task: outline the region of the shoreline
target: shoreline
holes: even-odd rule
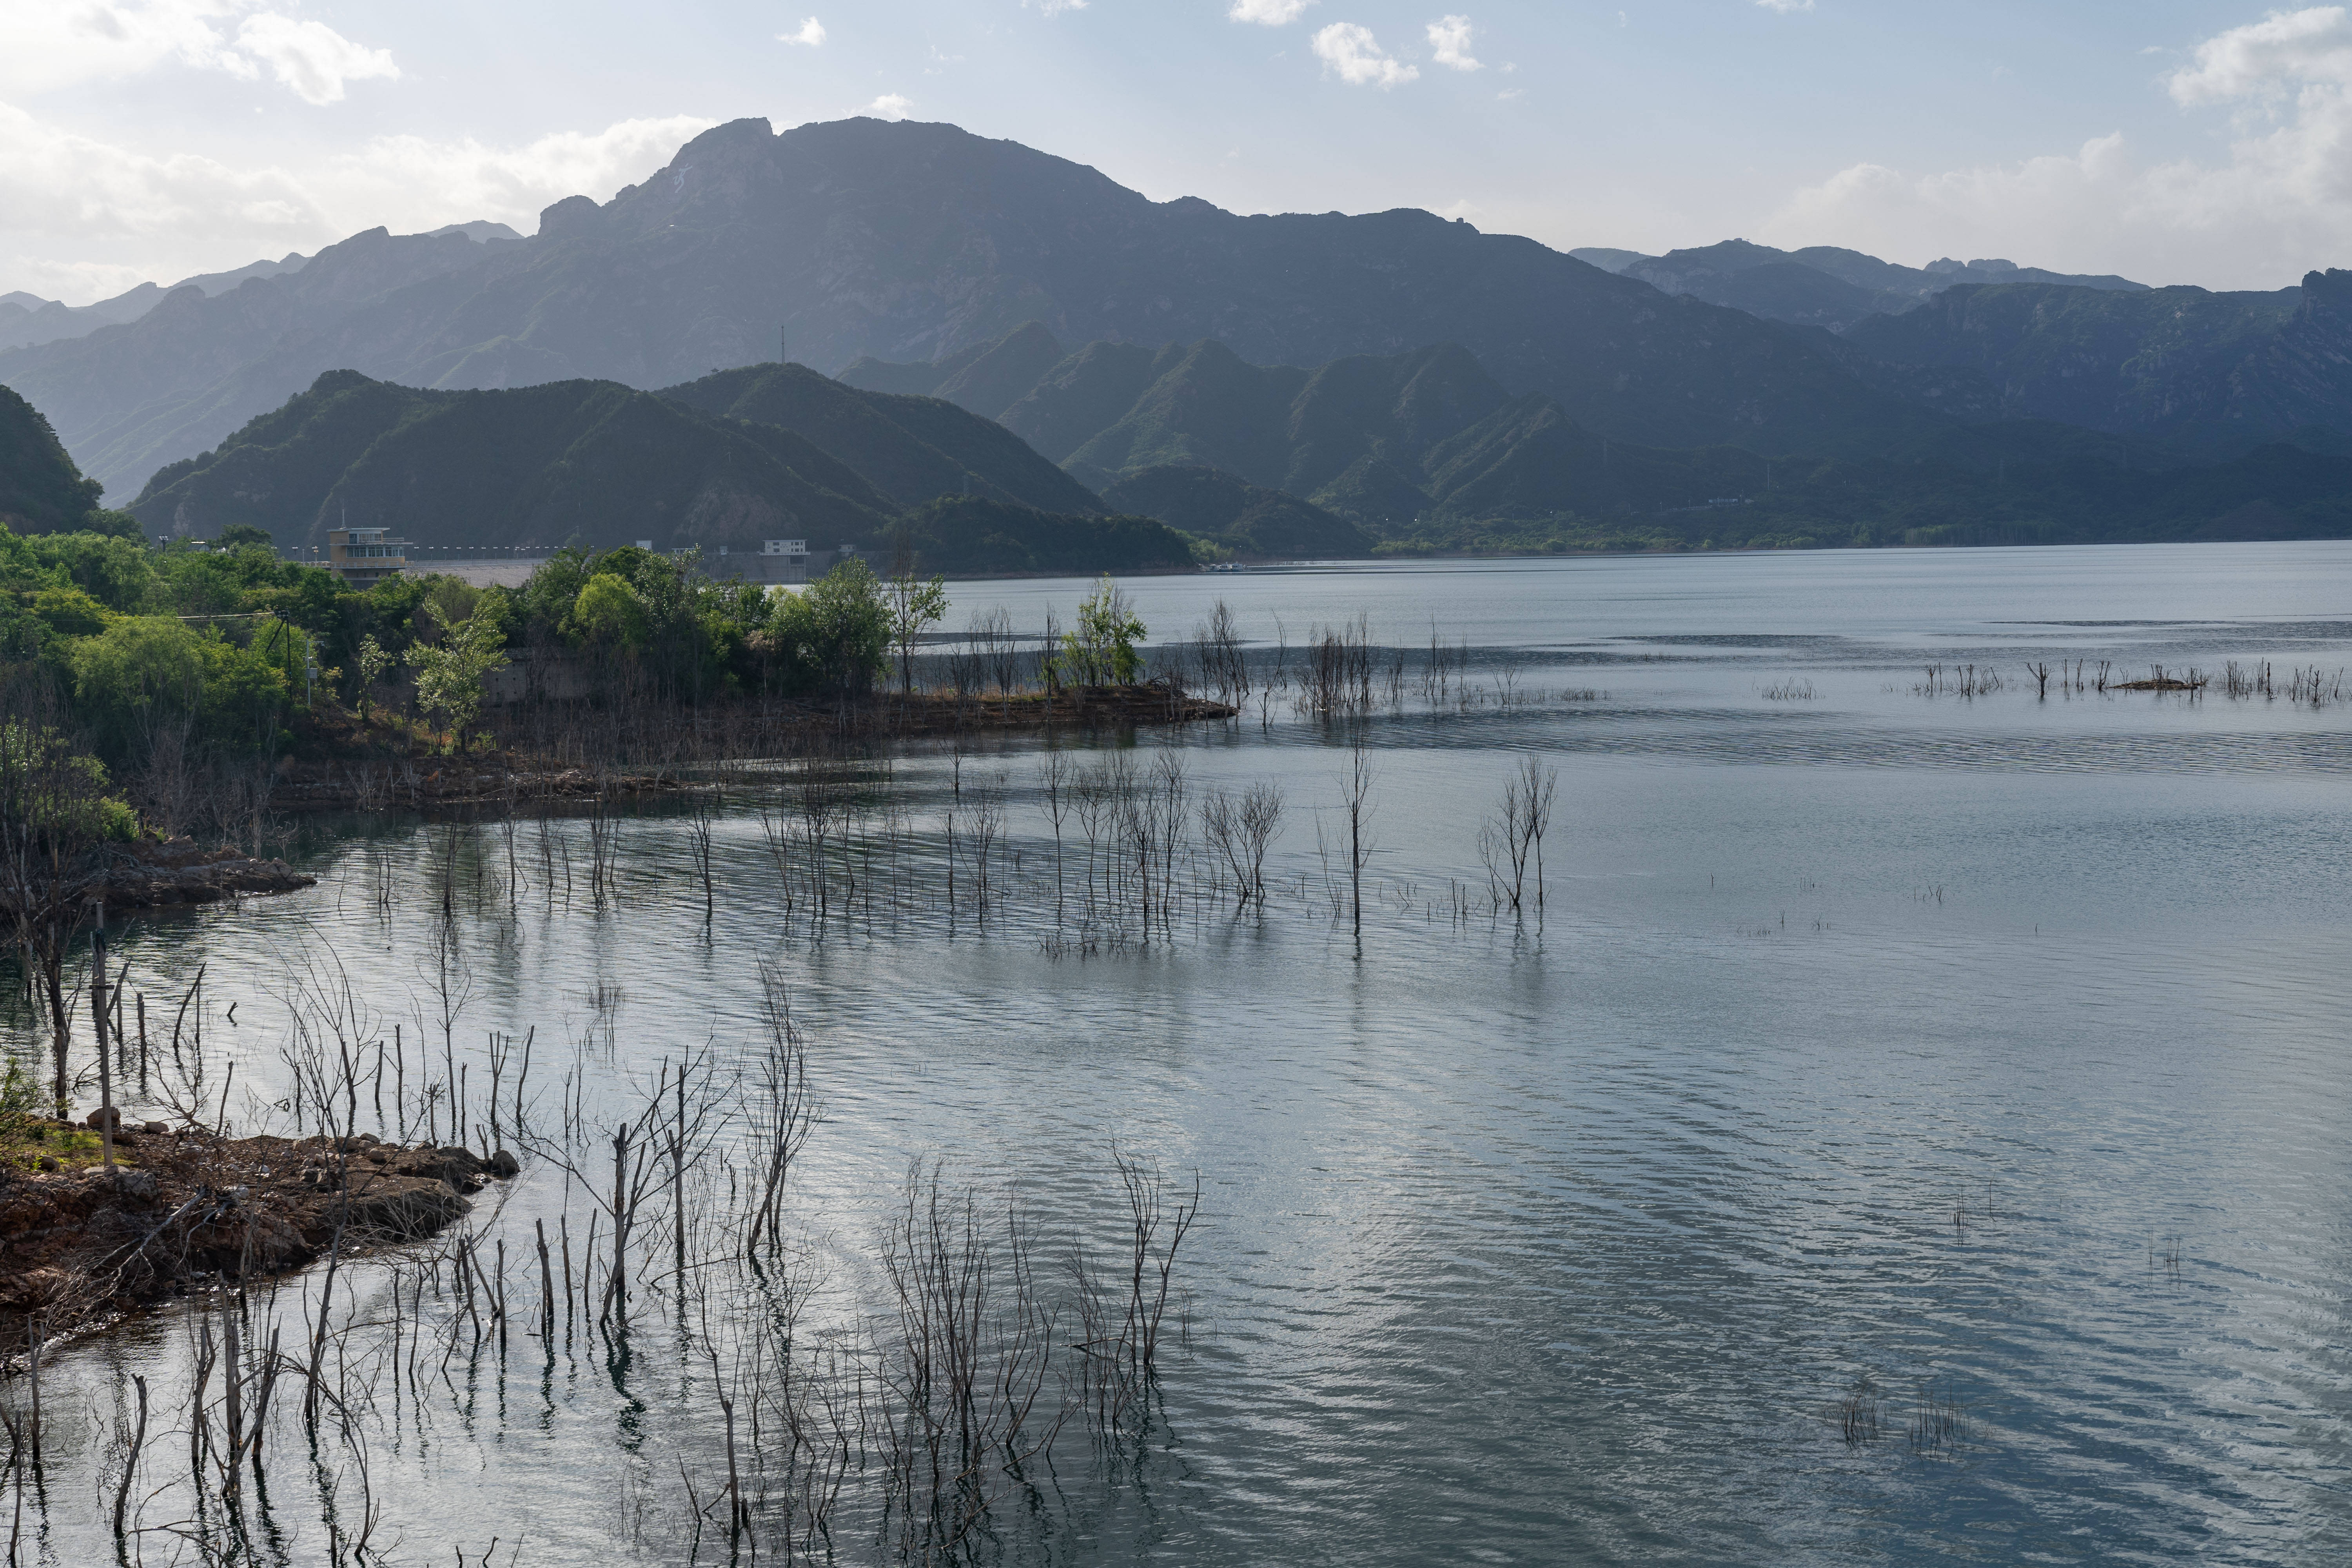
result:
[[[303,813],[515,805],[524,801],[590,803],[616,796],[692,794],[697,785],[669,771],[630,765],[604,768],[490,751],[472,756],[392,753],[289,761],[270,788],[273,807]],[[806,752],[810,740],[881,742],[957,733],[1024,733],[1065,728],[1102,729],[1196,722],[1237,718],[1237,708],[1160,686],[1067,688],[1056,692],[965,698],[934,693],[878,693],[836,710],[801,706],[750,715],[758,722],[746,755],[785,756]],[[256,889],[273,892],[310,884],[305,878],[282,888]]]
[[[95,1113],[82,1124],[26,1118],[15,1138],[0,1140],[0,1355],[21,1352],[37,1322],[45,1343],[103,1328],[122,1316],[214,1279],[253,1279],[292,1273],[331,1254],[348,1256],[426,1239],[470,1212],[468,1195],[520,1169],[502,1150],[486,1160],[456,1146],[397,1145],[360,1138],[220,1137],[203,1129],[123,1125],[117,1135],[115,1172],[99,1166]]]

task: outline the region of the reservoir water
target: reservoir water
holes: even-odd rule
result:
[[[1113,1148],[1202,1186],[1148,1426],[1114,1444],[1067,1427],[1048,1464],[956,1549],[979,1560],[1072,1563],[2338,1563],[2352,1556],[2352,706],[2284,696],[2291,671],[2352,668],[2352,543],[1401,563],[1129,583],[1154,640],[1187,635],[1223,597],[1263,666],[1354,616],[1412,654],[1397,698],[1343,725],[1297,713],[1287,691],[1231,722],[1057,742],[1075,765],[1181,763],[1192,837],[1207,792],[1274,781],[1286,801],[1262,911],[1189,894],[1165,928],[1083,945],[1054,921],[1055,837],[1038,787],[1045,742],[911,747],[874,787],[927,847],[964,795],[1003,805],[986,929],[908,875],[822,929],[786,902],[770,839],[786,796],[746,784],[710,826],[716,913],[708,919],[687,814],[624,818],[610,899],[587,895],[588,823],[475,824],[359,822],[302,848],[318,888],[120,931],[132,987],[175,995],[205,963],[208,1047],[237,1063],[232,1121],[281,1124],[290,1004],[333,960],[373,1030],[441,1038],[431,973],[446,865],[469,989],[451,1036],[478,1085],[489,1034],[534,1036],[593,1121],[643,1099],[661,1064],[709,1048],[723,1064],[761,1038],[763,964],[787,985],[824,1113],[792,1175],[790,1225],[814,1321],[880,1310],[873,1243],[916,1159],[1024,1210],[1045,1242],[1116,1228]],[[729,1562],[727,1531],[687,1517],[723,1469],[708,1365],[656,1298],[625,1358],[585,1333],[546,1357],[531,1341],[371,1411],[372,1560],[522,1562]],[[27,1563],[112,1562],[108,1443],[126,1372],[184,1384],[190,1313],[162,1311],[61,1353],[47,1372],[53,1436]],[[1559,773],[1541,910],[1493,910],[1477,837],[1524,759]],[[283,1475],[251,1561],[328,1562],[320,1499],[349,1458]],[[472,1217],[520,1255],[534,1220],[587,1212],[560,1169],[539,1160]],[[1083,583],[956,584],[949,627],[1001,605],[1024,632],[1073,610]],[[1360,940],[1347,893],[1344,791],[1360,731],[1371,773]],[[2077,689],[2105,661],[2113,682],[2193,668],[2213,678],[2200,693]],[[829,1555],[889,1561],[877,1531],[845,1509]],[[2231,698],[2221,671],[2267,663],[2281,696]],[[1423,686],[1432,629],[1454,663],[1442,696]],[[159,1529],[143,1561],[205,1560]]]

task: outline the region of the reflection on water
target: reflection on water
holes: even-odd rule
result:
[[[474,989],[453,1035],[480,1074],[491,1032],[578,1043],[583,1112],[608,1119],[689,1050],[737,1060],[761,1038],[761,963],[788,982],[824,1115],[793,1174],[791,1222],[820,1318],[876,1302],[875,1246],[910,1159],[944,1154],[961,1180],[1016,1195],[1053,1237],[1117,1223],[1103,1177],[1114,1146],[1202,1178],[1206,1207],[1150,1428],[1139,1443],[1057,1445],[1051,1485],[971,1543],[1011,1561],[1864,1563],[1934,1559],[2334,1563],[2352,1549],[2345,1485],[2352,1174],[2347,1164],[2346,709],[2155,693],[2032,696],[2023,663],[2352,665],[2352,548],[2332,544],[1491,563],[1158,580],[1134,585],[1154,631],[1182,634],[1223,595],[1266,658],[1363,609],[1380,639],[1469,638],[1482,700],[1376,711],[1361,952],[1343,921],[1342,735],[1290,713],[1133,743],[1138,776],[1181,760],[1188,802],[1272,779],[1288,801],[1262,913],[1181,890],[1151,940],[1108,917],[1092,949],[1067,941],[1084,833],[1064,823],[1062,922],[1036,745],[902,757],[853,828],[895,839],[818,930],[772,849],[788,799],[751,789],[711,824],[717,916],[707,923],[686,816],[625,821],[612,899],[589,897],[584,824],[465,826],[386,823],[318,850],[316,890],[160,924],[125,938],[134,984],[163,993],[209,962],[210,1031],[259,1100],[282,1095],[289,956],[332,950],[383,1027],[426,1026],[439,865],[459,867],[458,929]],[[523,1562],[688,1559],[688,1493],[721,1466],[707,1384],[650,1322],[624,1378],[597,1352],[491,1358],[404,1400],[370,1438],[380,1549],[421,1563],[521,1538]],[[104,1561],[103,1458],[121,1370],[176,1377],[185,1329],[164,1313],[62,1358],[37,1562]],[[1486,911],[1477,831],[1527,756],[1561,773],[1541,927]],[[944,902],[942,835],[963,794],[1003,800],[988,927]],[[583,1196],[543,1162],[479,1220],[515,1244]],[[1026,626],[1082,584],[959,584],[957,616],[1003,602]],[[1926,664],[1994,666],[2008,688],[1973,700],[1918,693]],[[292,1526],[282,1561],[321,1561],[317,1524]],[[845,1562],[888,1555],[866,1528],[833,1541]]]

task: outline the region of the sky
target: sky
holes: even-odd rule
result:
[[[1240,212],[1428,210],[1553,244],[1657,251],[1737,237],[1779,246],[1843,245],[1916,266],[1944,255],[2223,289],[2276,289],[2352,257],[2352,18],[2342,6],[2275,9],[2201,0],[1979,0],[1969,5],[1900,0],[666,0],[661,5],[596,0],[7,0],[0,5],[0,287],[75,302],[322,245],[379,224],[403,233],[484,217],[533,232],[541,208],[572,193],[602,199],[654,170],[704,125],[755,115],[782,127],[865,113],[950,122],[1084,163],[1158,200],[1192,195]]]

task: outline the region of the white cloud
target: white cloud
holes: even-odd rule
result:
[[[1470,18],[1461,15],[1449,15],[1426,25],[1426,35],[1436,62],[1460,71],[1477,71],[1483,64],[1469,53],[1474,30]]]
[[[501,221],[530,234],[542,207],[573,193],[603,200],[667,163],[682,142],[714,121],[688,116],[625,121],[593,132],[558,132],[510,146],[399,136],[378,138],[348,153],[316,158],[299,166],[235,167],[191,153],[155,157],[60,129],[0,102],[0,246],[6,247],[0,289],[23,288],[78,303],[110,295],[142,279],[161,282],[328,244],[379,224],[403,234],[479,217]]]
[[[332,181],[338,214],[354,229],[384,223],[398,234],[436,227],[445,223],[486,217],[509,223],[526,234],[535,231],[537,213],[558,199],[581,193],[604,201],[623,186],[638,182],[666,164],[684,142],[717,122],[702,117],[676,116],[623,121],[594,132],[555,132],[519,146],[487,145],[475,140],[436,142],[413,135],[373,139],[357,153],[335,160]]]
[[[819,19],[813,16],[805,19],[799,29],[795,32],[777,35],[778,40],[785,44],[814,47],[824,45],[828,34]]]
[[[1269,26],[1285,26],[1296,22],[1316,0],[1234,0],[1227,14],[1230,20],[1239,23],[1249,23]]]
[[[1780,15],[1812,11],[1816,0],[1755,0],[1756,5]]]
[[[1087,8],[1090,0],[1022,0],[1025,8],[1034,8],[1046,17],[1050,18],[1072,10],[1082,10]]]
[[[44,299],[53,299],[70,305],[85,304],[116,296],[152,279],[149,270],[128,265],[68,261],[19,254],[7,258],[5,269],[10,290],[20,289]]]
[[[2352,28],[2342,7],[2282,13],[2206,39],[2165,85],[2184,108],[2229,108],[2233,137],[2221,159],[2143,162],[2120,132],[2088,141],[2074,153],[1920,175],[1862,163],[1794,195],[1759,236],[1788,243],[1839,243],[1922,261],[1937,254],[2004,255],[2021,263],[2068,270],[2120,272],[2151,282],[2194,280],[2222,287],[2274,288],[2293,282],[2305,269],[2352,260]]]
[[[129,248],[164,251],[210,239],[248,262],[330,237],[331,227],[310,194],[284,169],[235,169],[189,152],[156,158],[47,124],[8,103],[0,103],[0,206],[12,243],[56,237],[89,250],[90,242],[132,242]]]
[[[94,81],[127,79],[173,63],[193,68],[223,70],[249,79],[257,73],[252,62],[236,54],[215,24],[234,9],[226,0],[148,0],[144,3],[26,3],[0,5],[0,88],[36,92],[68,89]]]
[[[66,89],[95,81],[129,79],[172,65],[252,80],[268,65],[278,81],[314,106],[341,100],[349,80],[397,78],[400,74],[389,52],[356,44],[322,23],[253,9],[253,0],[68,0],[63,5],[14,4],[0,8],[0,88],[37,92]],[[247,12],[232,39],[226,30],[233,17]]]
[[[355,44],[321,23],[265,13],[247,19],[238,30],[238,47],[270,65],[278,80],[309,103],[320,106],[343,100],[347,80],[398,78],[400,73],[389,52]]]
[[[2260,23],[2231,29],[2200,44],[2194,53],[2194,65],[2173,74],[2168,84],[2174,100],[2186,106],[2211,105],[2242,98],[2276,96],[2293,79],[2342,86],[2352,81],[2352,24],[2342,6],[2326,6],[2293,12],[2274,12]]]
[[[148,0],[142,5],[91,0],[62,5],[10,5],[0,8],[0,86],[23,91],[57,91],[93,82],[118,82],[173,65],[192,70],[217,70],[249,83],[266,65],[281,84],[308,104],[341,101],[345,83],[401,75],[387,49],[368,49],[319,21],[302,21],[273,12],[247,13],[230,41],[229,20],[252,9],[252,0]]]
[[[892,93],[879,96],[866,107],[866,113],[887,120],[904,120],[913,107],[912,100],[903,95]]]
[[[1381,50],[1370,29],[1356,24],[1339,23],[1328,26],[1314,35],[1312,42],[1314,52],[1326,67],[1351,85],[1376,85],[1386,89],[1417,79],[1419,73],[1416,67],[1401,63]]]

